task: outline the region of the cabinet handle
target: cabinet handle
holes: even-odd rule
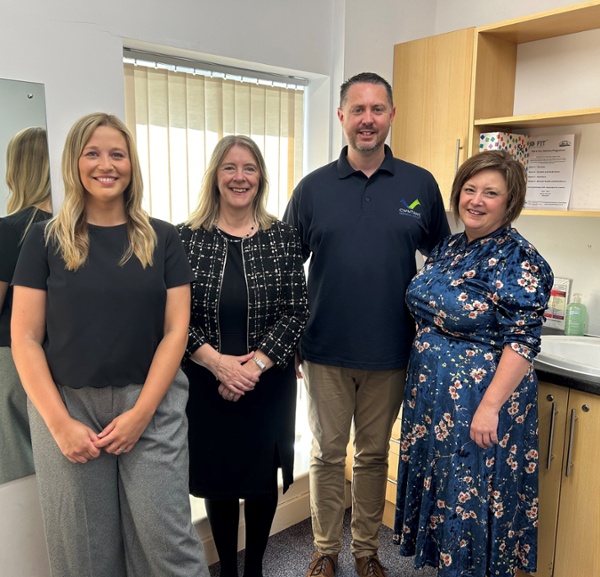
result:
[[[461,141],[460,139],[456,139],[455,160],[455,175],[458,170],[459,166],[459,158],[461,147]]]
[[[551,417],[548,443],[547,468],[548,471],[551,467],[551,462],[554,457],[552,453],[553,443],[553,439],[555,427],[555,419],[557,411],[556,410],[556,403],[552,401],[551,412]]]
[[[397,481],[389,477],[388,476],[387,481],[395,485],[399,484],[397,482]]]
[[[392,442],[396,444],[400,444],[400,438],[398,438],[390,437],[390,442]]]
[[[571,469],[572,461],[571,463],[572,455],[572,450],[573,442],[576,417],[576,412],[573,408],[571,412],[570,427],[570,433],[568,447],[567,457],[567,461],[565,475],[567,477],[569,477]]]

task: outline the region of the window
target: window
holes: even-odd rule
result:
[[[232,69],[220,70],[214,65],[193,62],[126,50],[124,59],[125,75],[126,122],[136,139],[145,185],[144,201],[146,210],[153,216],[175,223],[184,222],[195,206],[205,168],[215,145],[224,135],[241,134],[254,138],[265,157],[270,181],[268,209],[273,215],[282,216],[292,190],[302,176],[304,127],[304,80]]]

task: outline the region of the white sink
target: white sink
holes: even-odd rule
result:
[[[535,359],[534,364],[535,368],[549,372],[600,383],[600,338],[588,337],[580,337],[557,335],[543,335],[542,339],[541,350]]]

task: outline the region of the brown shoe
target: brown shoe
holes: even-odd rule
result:
[[[358,558],[354,557],[355,569],[360,577],[386,577],[385,568],[381,564],[377,555],[366,556]]]
[[[327,577],[334,577],[338,562],[338,554],[324,554],[317,551],[314,555],[312,561],[309,566],[308,572],[306,573],[306,577],[314,577],[318,576]]]

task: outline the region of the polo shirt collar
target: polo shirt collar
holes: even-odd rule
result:
[[[341,180],[357,172],[361,172],[354,169],[349,163],[347,158],[348,148],[348,144],[342,148],[337,164],[338,175]],[[383,170],[393,175],[394,173],[394,159],[392,151],[388,145],[384,145],[385,156],[383,161],[376,172]]]

